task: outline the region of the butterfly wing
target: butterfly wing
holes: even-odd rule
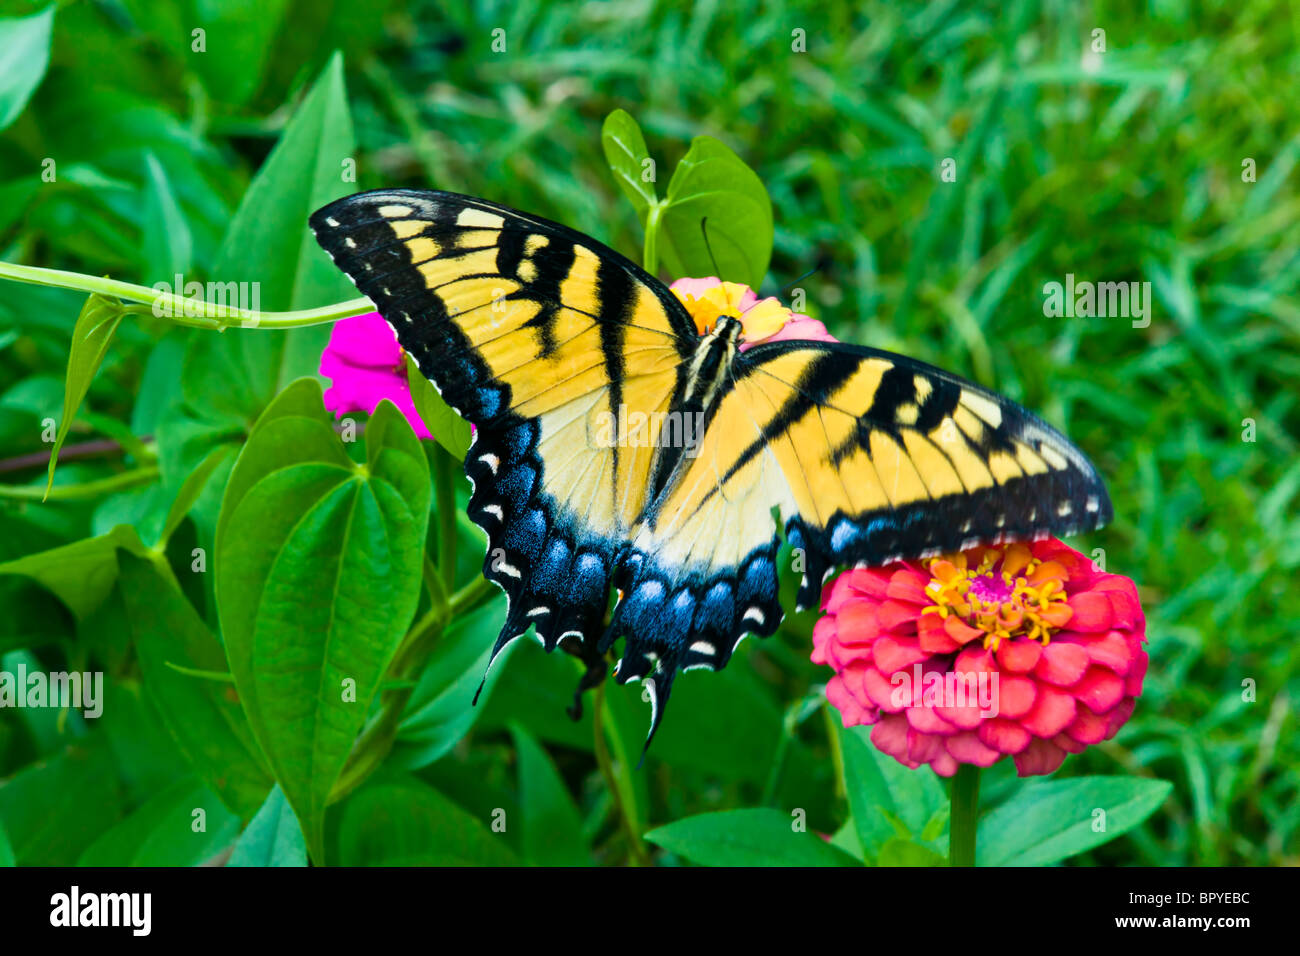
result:
[[[837,343],[791,341],[757,346],[740,355],[732,368],[732,382],[713,413],[697,454],[681,458],[668,483],[633,533],[633,548],[618,574],[624,594],[613,624],[629,638],[620,680],[654,674],[663,698],[677,668],[723,667],[745,633],[771,634],[783,616],[777,597],[778,526],[772,512],[776,507],[804,576],[798,603],[812,606],[829,571],[841,563],[874,565],[1011,539],[1088,531],[1111,519],[1111,506],[1103,484],[1092,464],[1059,432],[1013,402],[934,367],[891,353]]]
[[[655,412],[666,412],[681,386],[682,364],[698,338],[691,320],[671,293],[620,254],[563,226],[470,197],[434,191],[380,190],[347,197],[318,210],[309,221],[319,242],[393,326],[402,348],[412,356],[450,406],[476,426],[476,437],[465,461],[474,488],[468,514],[490,537],[483,573],[506,590],[511,605],[494,653],[533,624],[548,651],[567,635],[594,643],[603,628],[612,571],[631,527],[643,510],[657,443]],[[650,419],[640,431],[629,435],[628,407]]]

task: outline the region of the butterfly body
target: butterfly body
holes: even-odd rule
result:
[[[777,595],[777,553],[784,536],[803,564],[800,606],[815,605],[824,579],[835,567],[925,556],[987,542],[1092,529],[1110,518],[1110,505],[1096,469],[1059,432],[1008,400],[941,370],[892,353],[840,343],[780,341],[740,349],[741,321],[724,314],[702,335],[670,290],[613,250],[564,226],[470,197],[434,191],[382,190],[339,199],[310,217],[317,239],[392,325],[402,345],[452,408],[477,426],[464,468],[474,487],[468,514],[490,538],[483,573],[506,590],[510,606],[494,653],[531,627],[549,651],[563,641],[579,641],[590,657],[625,639],[617,680],[649,678],[656,728],[676,672],[724,666],[745,634],[770,635],[783,619]]]

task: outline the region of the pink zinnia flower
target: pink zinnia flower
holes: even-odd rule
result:
[[[804,340],[835,341],[820,321],[786,308],[774,296],[759,300],[753,290],[742,284],[722,281],[716,277],[678,279],[669,287],[687,309],[701,334],[707,333],[722,315],[738,317],[742,324],[743,330],[739,347],[741,352],[760,343],[795,339]]]
[[[1069,754],[1113,737],[1132,713],[1146,673],[1145,618],[1132,580],[1097,570],[1090,560],[1054,538],[1041,541],[979,548],[923,561],[899,561],[880,568],[843,572],[822,591],[824,616],[815,624],[813,661],[836,670],[825,691],[846,725],[873,724],[872,744],[911,768],[927,763],[939,774],[950,777],[962,762],[985,767],[1010,754],[1021,776],[1052,773]]]
[[[425,439],[433,437],[415,409],[408,380],[404,354],[391,327],[378,313],[369,313],[337,321],[333,326],[329,343],[322,353],[319,372],[333,383],[324,393],[324,406],[339,418],[350,412],[372,414],[382,399],[391,400],[408,420],[418,437]]]

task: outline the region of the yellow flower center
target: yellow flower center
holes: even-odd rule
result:
[[[934,558],[926,562],[932,578],[924,591],[935,603],[925,607],[922,613],[934,613],[945,619],[953,613],[965,623],[984,632],[984,647],[996,651],[1002,641],[1022,637],[1048,644],[1052,634],[1067,623],[1072,615],[1064,589],[1065,568],[1056,561],[1043,562],[1034,557],[1024,544],[1014,544],[1004,548],[987,548]]]
[[[772,296],[758,301],[742,311],[741,302],[750,289],[741,283],[723,282],[696,295],[673,289],[674,293],[689,313],[701,335],[707,334],[723,315],[738,318],[742,324],[742,338],[748,342],[756,342],[774,335],[792,318],[793,313]]]

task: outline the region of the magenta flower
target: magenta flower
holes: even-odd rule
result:
[[[911,768],[927,763],[939,774],[950,777],[962,763],[985,767],[1011,755],[1021,776],[1053,773],[1068,754],[1112,738],[1131,715],[1146,673],[1145,618],[1132,580],[1097,570],[1090,560],[1054,538],[1036,542],[977,548],[924,561],[898,561],[880,568],[844,571],[822,591],[825,616],[815,625],[812,661],[835,669],[825,693],[846,726],[872,724],[871,743]]]
[[[724,282],[716,277],[678,279],[669,287],[687,309],[701,334],[707,333],[722,315],[738,317],[743,328],[739,349],[743,351],[759,343],[790,340],[836,341],[820,321],[786,308],[774,296],[759,300],[753,290],[740,283]]]
[[[390,325],[377,313],[369,313],[337,321],[333,326],[329,343],[322,353],[319,372],[333,383],[324,393],[324,406],[339,418],[352,411],[372,414],[382,399],[391,400],[408,420],[418,437],[426,439],[433,437],[415,409],[407,376],[404,354]]]

